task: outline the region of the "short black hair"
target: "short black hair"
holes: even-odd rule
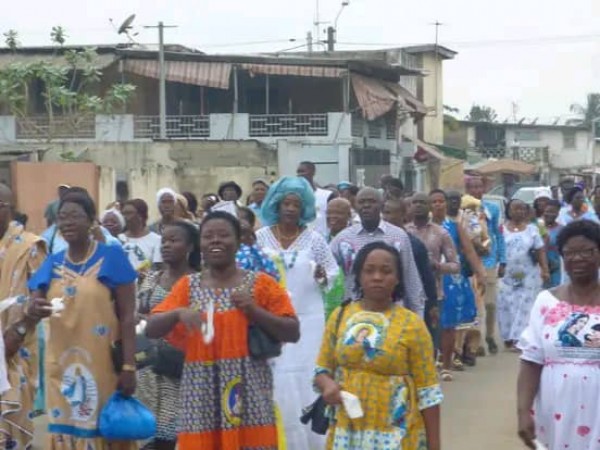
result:
[[[595,243],[600,251],[600,225],[592,221],[585,219],[573,221],[564,227],[559,233],[557,237],[557,245],[559,253],[563,256],[563,249],[569,240],[575,237],[583,237]]]
[[[190,221],[182,220],[177,220],[172,223],[168,224],[167,227],[178,227],[185,232],[187,239],[187,243],[192,245],[192,250],[188,257],[188,262],[189,266],[198,272],[201,268],[201,259],[200,240],[198,227]]]
[[[549,200],[546,206],[546,207],[551,206],[553,206],[560,210],[562,206],[560,202],[560,201],[554,199],[550,199],[552,200]]]
[[[215,211],[213,212],[209,212],[204,218],[201,223],[199,232],[201,236],[203,227],[209,222],[213,220],[223,220],[229,223],[233,229],[238,243],[241,241],[241,228],[239,220],[236,217],[229,213],[224,211]]]
[[[21,224],[24,227],[26,227],[28,220],[28,215],[17,211],[15,211],[14,216],[14,220]]]
[[[393,187],[397,188],[401,190],[404,190],[404,186],[402,181],[399,179],[401,178],[393,177],[387,181],[386,185],[389,189],[389,187]]]
[[[299,166],[305,166],[309,167],[312,172],[315,173],[316,173],[316,166],[313,162],[309,161],[303,161],[301,162],[300,162]]]
[[[256,216],[254,212],[248,207],[239,207],[238,210],[238,215],[240,220],[246,220],[250,225],[253,228],[253,230],[256,224]]]
[[[402,277],[402,267],[401,256],[397,249],[382,241],[378,241],[367,244],[358,252],[352,268],[352,273],[354,277],[355,283],[354,289],[356,293],[362,295],[362,287],[360,284],[360,276],[364,267],[366,260],[370,253],[376,250],[383,250],[391,254],[395,261],[396,270],[398,279],[398,284],[393,293],[393,301],[396,301],[402,298],[404,294],[404,289]]]
[[[443,195],[443,196],[447,201],[447,195],[445,191],[441,189],[437,188],[439,189],[434,189],[429,192],[429,196],[431,196],[435,194],[439,194]]]
[[[60,211],[66,203],[73,203],[79,205],[84,211],[89,220],[93,222],[96,218],[97,213],[95,204],[92,198],[88,195],[86,190],[73,190],[77,188],[71,188],[68,193],[63,196],[60,201],[58,211]]]
[[[350,195],[354,196],[358,195],[358,193],[360,189],[359,187],[355,185],[351,185],[348,189]]]
[[[571,204],[575,195],[579,192],[583,192],[583,191],[580,187],[576,186],[572,188],[565,194],[564,198],[565,200],[568,204]]]
[[[188,204],[188,211],[194,214],[196,214],[196,213],[198,209],[198,201],[196,196],[191,192],[183,192],[181,195],[187,200]]]

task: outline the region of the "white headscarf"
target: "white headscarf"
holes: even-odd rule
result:
[[[175,203],[177,195],[176,193],[173,189],[169,188],[161,188],[157,193],[156,197],[157,205],[160,205],[160,201],[163,196],[166,195],[170,195]]]
[[[114,214],[117,219],[122,229],[124,229],[126,225],[125,219],[119,210],[115,208],[110,208],[112,209],[105,210],[102,214],[100,218],[100,222],[103,223],[105,219],[109,214]]]

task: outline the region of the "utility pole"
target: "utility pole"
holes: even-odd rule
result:
[[[312,53],[313,51],[313,37],[311,32],[309,31],[307,34],[306,40],[307,42],[307,48],[309,53]]]
[[[335,37],[336,31],[334,27],[330,25],[327,29],[327,52],[331,52],[335,51]]]
[[[438,49],[439,43],[439,27],[444,24],[437,20],[430,25],[435,26],[435,43],[434,47],[435,57],[435,63],[434,67],[435,73],[435,116],[437,117],[440,113],[439,95],[438,84],[440,83],[439,76],[440,70],[438,70],[439,63],[439,53]]]
[[[177,28],[177,26],[169,25],[165,25],[161,20],[157,26],[146,26],[143,28],[157,28],[159,35],[159,113],[159,117],[160,139],[167,139],[166,113],[166,69],[164,51],[164,28]]]

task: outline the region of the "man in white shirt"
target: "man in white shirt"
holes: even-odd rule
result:
[[[326,237],[328,232],[327,228],[326,217],[327,204],[330,199],[334,197],[334,193],[328,190],[322,189],[316,186],[314,179],[316,172],[316,168],[315,164],[309,161],[305,161],[300,163],[297,169],[297,176],[305,178],[310,184],[314,190],[315,198],[316,218],[312,225],[317,232]]]

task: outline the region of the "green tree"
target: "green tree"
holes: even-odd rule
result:
[[[496,111],[492,108],[487,106],[474,104],[465,119],[470,121],[477,122],[487,122],[492,123],[497,121],[497,115]]]
[[[18,38],[18,33],[16,30],[12,29],[2,34],[4,35],[5,41],[6,46],[14,52],[20,46],[20,42]]]
[[[459,122],[456,115],[460,113],[460,109],[446,105],[443,105],[444,111],[443,121],[445,128],[451,131],[455,131],[460,128]]]
[[[94,120],[97,114],[112,114],[125,111],[126,105],[135,92],[135,85],[118,83],[102,89],[100,83],[102,72],[97,64],[98,54],[94,48],[70,49],[66,50],[62,48],[66,40],[66,31],[58,26],[52,28],[51,39],[56,48],[51,62],[42,58],[35,62],[15,62],[0,70],[0,108],[17,118],[18,126],[30,136],[49,142],[61,136],[77,136],[77,132],[84,124]],[[31,104],[42,99],[44,113],[33,116]],[[14,41],[17,37],[16,33],[10,33]],[[33,86],[41,86],[36,91]]]
[[[571,120],[570,123],[577,125],[582,125],[591,128],[595,119],[600,119],[600,93],[588,93],[585,104],[572,104],[570,108],[570,112],[577,114],[578,118]]]

